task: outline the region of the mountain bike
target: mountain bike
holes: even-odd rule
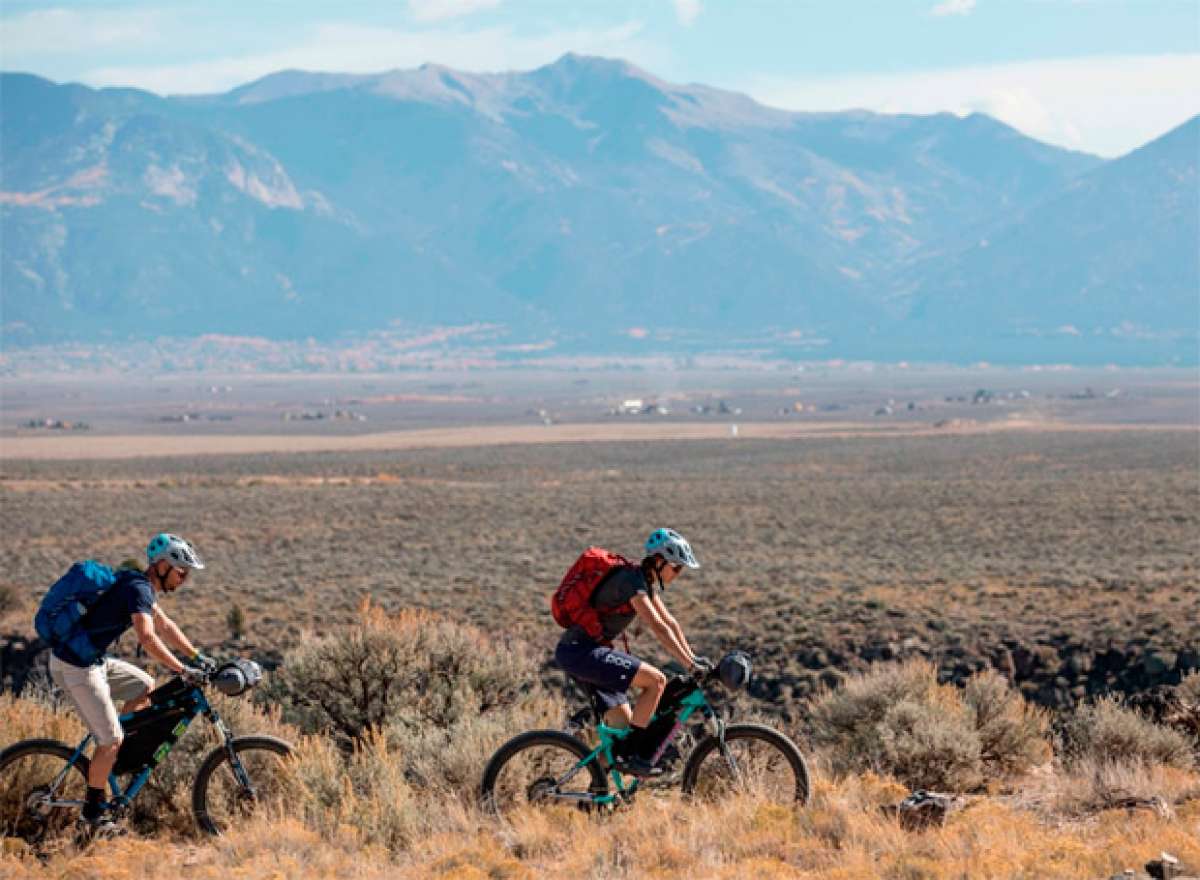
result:
[[[287,800],[290,776],[285,762],[292,750],[288,742],[269,736],[235,736],[206,698],[204,688],[211,685],[231,697],[247,692],[261,680],[261,669],[253,661],[235,659],[206,675],[202,684],[189,684],[177,677],[151,692],[148,708],[119,716],[125,735],[108,782],[108,799],[103,806],[115,820],[124,816],[157,767],[164,760],[195,718],[202,715],[219,731],[222,742],[207,755],[195,777],[192,790],[192,809],[197,825],[208,834],[219,834],[250,813],[281,808]],[[85,754],[94,737],[90,733],[74,748],[54,739],[35,739],[18,742],[0,751],[0,836],[21,838],[34,847],[74,834],[75,823],[86,793],[89,759]]]
[[[613,749],[629,732],[627,728],[612,728],[603,722],[603,708],[598,702],[574,716],[567,730],[535,730],[518,735],[499,748],[486,765],[481,786],[481,800],[486,808],[501,816],[520,805],[567,805],[588,811],[610,808],[631,801],[641,787],[679,784],[684,794],[693,798],[712,799],[739,792],[783,805],[804,806],[810,798],[810,782],[807,764],[798,747],[784,734],[763,724],[727,723],[714,706],[709,691],[722,686],[716,670],[700,678],[683,675],[671,676],[648,730],[649,741],[658,743],[650,762],[666,771],[663,776],[643,779],[622,774]],[[587,744],[574,733],[587,719],[595,723],[596,745]]]

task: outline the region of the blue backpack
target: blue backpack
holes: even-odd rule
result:
[[[93,560],[75,563],[49,590],[43,599],[34,619],[35,628],[39,636],[57,650],[66,655],[63,659],[84,667],[93,663],[102,655],[79,624],[83,617],[91,607],[116,581],[116,575],[112,568]]]

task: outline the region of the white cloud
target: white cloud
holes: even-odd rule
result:
[[[690,27],[695,21],[703,9],[700,0],[672,0],[676,16],[679,23],[686,27]]]
[[[929,11],[932,16],[966,15],[972,12],[976,5],[976,0],[943,0],[943,2],[937,4]]]
[[[62,8],[51,8],[0,18],[0,41],[5,49],[5,54],[39,55],[66,54],[104,49],[149,47],[162,39],[163,15],[155,10],[73,10]]]
[[[493,71],[530,69],[551,62],[567,52],[625,58],[649,69],[660,69],[670,63],[670,54],[642,38],[643,23],[632,21],[599,30],[585,28],[551,31],[536,35],[518,34],[508,27],[491,27],[472,30],[450,29],[409,30],[335,23],[313,26],[298,44],[283,50],[166,65],[107,66],[89,70],[81,79],[89,84],[137,86],[162,94],[220,92],[283,69],[356,73],[369,73],[435,62],[466,71]]]
[[[1200,93],[1193,84],[1200,81],[1200,53],[1133,56],[1096,56],[1072,59],[1032,61],[886,75],[869,74],[807,79],[758,77],[740,87],[765,104],[797,110],[814,111],[866,109],[884,113],[987,113],[1040,140],[1109,157],[1123,154],[1168,131],[1200,111]]]
[[[409,11],[413,18],[419,21],[438,21],[465,16],[480,11],[498,6],[502,0],[408,0]]]

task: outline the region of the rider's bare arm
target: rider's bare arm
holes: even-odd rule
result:
[[[157,660],[172,672],[178,673],[182,671],[185,666],[168,649],[157,633],[155,628],[154,615],[143,613],[132,614],[133,627],[140,643],[151,657]]]
[[[156,604],[154,614],[155,628],[166,642],[180,651],[186,658],[192,658],[197,654],[197,650],[182,632],[175,622],[163,611],[160,605]]]
[[[656,593],[650,598],[659,614],[666,624],[674,633],[677,639],[684,649],[689,659],[689,664],[684,664],[690,667],[690,661],[694,659],[695,655],[686,638],[681,627],[673,616],[667,609],[660,594]]]
[[[654,634],[666,650],[686,668],[690,669],[693,664],[692,656],[684,644],[680,642],[674,631],[661,616],[652,598],[642,592],[632,598],[631,603],[638,616]]]

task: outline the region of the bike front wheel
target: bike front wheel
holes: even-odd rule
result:
[[[89,765],[88,757],[80,755],[72,765],[75,749],[55,740],[26,740],[0,751],[0,836],[19,839],[32,846],[43,848],[57,839],[73,837],[74,825],[85,798]]]
[[[300,786],[290,759],[292,748],[286,741],[267,736],[234,737],[228,744],[219,746],[208,755],[197,774],[193,789],[193,811],[198,827],[210,834],[220,834],[252,816],[280,817],[299,801]]]
[[[590,809],[596,796],[606,794],[608,789],[603,770],[596,759],[583,764],[591,750],[576,737],[555,730],[538,730],[521,734],[505,744],[495,753],[486,766],[481,787],[481,800],[484,807],[502,818],[523,806],[551,807],[555,806],[582,809]]]
[[[690,756],[684,770],[682,787],[684,794],[703,799],[713,799],[739,793],[776,804],[802,806],[808,803],[810,795],[810,780],[807,765],[799,749],[788,737],[769,727],[755,724],[738,724],[726,726],[723,747],[716,737],[708,737],[697,746]]]

